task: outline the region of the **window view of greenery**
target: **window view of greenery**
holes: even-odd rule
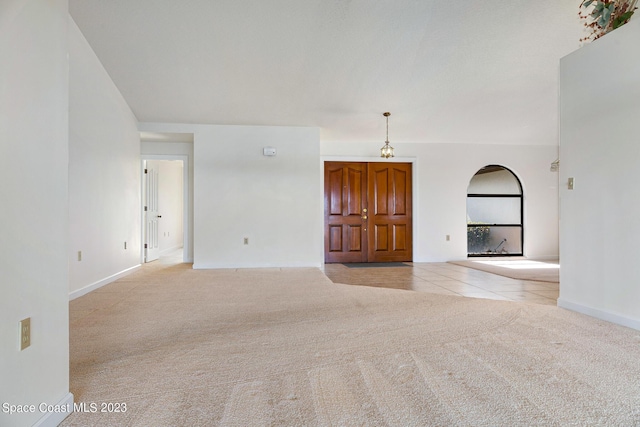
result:
[[[468,187],[467,204],[468,254],[472,256],[497,256],[522,255],[522,192],[520,183],[513,173],[504,167],[491,165],[484,168],[477,172],[472,179]]]

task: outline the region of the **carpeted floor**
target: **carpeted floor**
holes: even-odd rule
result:
[[[186,265],[147,267],[70,303],[71,390],[77,402],[126,404],[126,413],[73,413],[62,426],[404,426],[640,426],[640,332],[550,306],[449,296],[400,290],[332,284],[318,269],[196,270]]]

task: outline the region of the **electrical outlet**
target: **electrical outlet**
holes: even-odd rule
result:
[[[20,349],[21,351],[25,349],[30,346],[31,329],[30,328],[30,317],[20,321]]]
[[[78,261],[82,261],[82,251],[78,251],[77,257]]]
[[[250,238],[246,237],[244,239],[244,245],[248,245],[249,243],[249,239]]]

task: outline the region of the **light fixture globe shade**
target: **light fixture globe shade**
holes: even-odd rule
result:
[[[390,146],[388,140],[383,147],[381,149],[381,157],[384,158],[389,158],[394,157],[394,150],[392,146]]]

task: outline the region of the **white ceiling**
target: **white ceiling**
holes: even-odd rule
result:
[[[182,0],[70,0],[70,12],[140,122],[307,126],[320,126],[322,140],[351,141],[385,141],[384,111],[390,111],[389,136],[392,142],[442,142],[531,144],[557,145],[557,87],[559,58],[577,49],[583,30],[578,19],[579,0]]]

